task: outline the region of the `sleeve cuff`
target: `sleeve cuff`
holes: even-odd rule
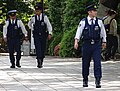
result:
[[[50,35],[52,35],[52,32],[49,32]]]
[[[26,37],[29,35],[25,34],[25,38]]]
[[[7,36],[4,36],[4,38],[7,38]]]

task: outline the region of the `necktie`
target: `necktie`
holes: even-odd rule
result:
[[[94,26],[93,20],[95,19],[91,19],[91,26]]]
[[[91,35],[93,39],[94,33],[94,25],[93,20],[95,19],[91,19]]]
[[[14,20],[12,20],[12,24],[14,24]]]
[[[40,21],[40,16],[38,16],[38,20]]]

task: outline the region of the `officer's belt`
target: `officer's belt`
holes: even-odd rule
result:
[[[83,43],[87,43],[92,44],[99,43],[101,41],[99,40],[94,40],[90,39],[92,40],[84,40]]]

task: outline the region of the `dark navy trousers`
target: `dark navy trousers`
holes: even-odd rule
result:
[[[36,59],[43,59],[45,56],[46,42],[46,38],[41,37],[43,36],[38,35],[34,35],[34,41],[36,52],[36,57],[37,55]]]
[[[19,61],[20,61],[21,57],[21,48],[20,39],[18,38],[14,39],[16,38],[12,39],[8,39],[8,47],[10,60],[13,65],[15,65],[15,59],[14,54],[15,50],[17,53],[16,58],[16,62]]]
[[[102,77],[101,62],[101,42],[96,42],[98,43],[93,44],[86,42],[84,42],[82,48],[82,57],[83,55],[82,60],[82,75],[84,79],[84,80],[88,80],[88,79],[89,72],[90,62],[93,57],[94,65],[94,74],[95,78],[101,78]]]

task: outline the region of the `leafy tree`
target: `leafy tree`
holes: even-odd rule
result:
[[[91,4],[96,0],[67,0],[66,3],[66,7],[64,11],[64,18],[63,23],[64,27],[64,31],[68,31],[72,29],[74,26],[78,25],[78,24],[80,20],[81,19],[86,16],[87,12],[86,11],[86,6]]]
[[[62,40],[60,44],[60,48],[59,55],[62,57],[74,57],[75,55],[75,51],[73,47],[74,45],[74,39],[73,39],[75,35],[76,27],[74,28],[71,30],[66,32],[68,33],[65,33]]]
[[[8,16],[7,17],[7,12],[10,10],[15,9],[19,12],[17,12],[19,18],[24,20],[25,21],[23,22],[28,21],[29,14],[30,16],[33,12],[31,8],[28,6],[31,6],[30,3],[26,2],[23,2],[23,0],[3,0],[1,1],[0,2],[1,4],[2,2],[2,10],[1,17],[1,21],[5,21],[5,20]]]
[[[63,0],[50,0],[49,5],[49,12],[48,10],[50,18],[53,28],[54,32],[53,30],[54,33],[62,32],[63,29],[62,24],[62,8],[61,1]]]
[[[50,46],[49,51],[49,53],[52,55],[54,55],[54,47],[59,44],[62,38],[63,34],[63,25],[62,27],[63,23],[63,8],[64,10],[63,5],[64,0],[50,0],[48,3],[49,8],[48,9],[49,16],[53,29],[53,40],[51,42],[49,48]]]

